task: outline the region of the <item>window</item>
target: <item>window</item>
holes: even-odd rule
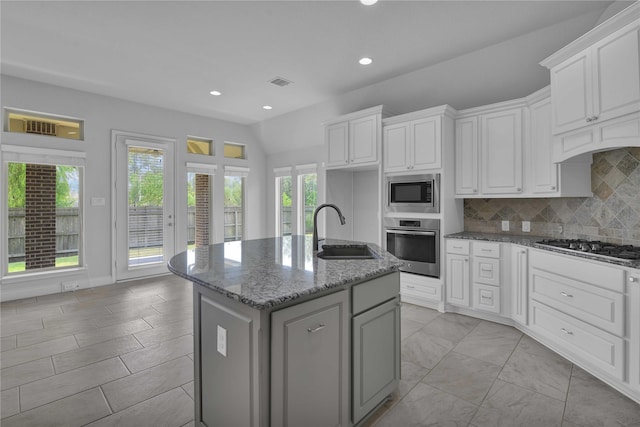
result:
[[[292,201],[293,197],[292,190],[292,183],[291,168],[289,167],[274,169],[276,187],[275,191],[276,197],[276,233],[280,236],[286,236],[291,235],[293,230],[292,226],[293,210]]]
[[[5,111],[5,131],[11,132],[50,136],[69,139],[83,140],[84,123],[82,120],[23,110],[11,109],[7,108]]]
[[[225,142],[224,145],[224,157],[227,158],[246,159],[246,151],[244,145]]]
[[[14,161],[9,153],[6,165],[7,181],[7,246],[6,273],[15,274],[82,266],[82,189],[83,167],[74,165]]]
[[[225,166],[224,187],[224,241],[242,240],[245,232],[244,226],[245,208],[245,183],[249,170],[246,168],[240,168]]]
[[[315,165],[305,165],[296,167],[299,173],[298,177],[299,213],[300,234],[309,235],[313,233],[313,215],[314,211],[317,206],[317,175]]]
[[[187,137],[187,152],[193,154],[208,155],[210,156],[214,155],[213,141],[209,139],[200,138],[196,137]]]

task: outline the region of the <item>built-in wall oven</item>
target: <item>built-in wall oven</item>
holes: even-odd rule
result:
[[[406,263],[400,270],[407,272],[439,278],[440,274],[440,219],[393,218],[387,217],[384,221],[386,236],[386,250]]]
[[[390,212],[427,213],[440,213],[439,195],[440,185],[440,174],[422,174],[419,175],[387,176],[386,181],[385,204],[385,211]]]

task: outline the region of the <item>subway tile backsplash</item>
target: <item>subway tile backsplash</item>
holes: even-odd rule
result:
[[[488,199],[466,199],[464,203],[465,231],[501,233],[501,221],[510,220],[510,234],[527,234],[563,238],[579,238],[640,246],[640,147],[629,147],[594,154],[591,175],[593,197],[583,198]],[[531,221],[531,233],[522,233],[522,221]]]

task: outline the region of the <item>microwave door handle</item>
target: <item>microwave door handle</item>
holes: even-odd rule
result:
[[[387,233],[398,234],[418,235],[429,236],[435,236],[437,232],[429,231],[409,231],[401,230],[389,229],[388,228]]]

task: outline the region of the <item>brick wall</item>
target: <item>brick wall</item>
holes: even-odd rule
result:
[[[48,165],[26,164],[25,221],[25,269],[33,269],[55,267],[56,249],[56,167]]]
[[[209,175],[203,174],[196,174],[195,179],[196,208],[195,217],[195,239],[196,247],[205,246],[209,245],[210,196],[210,179]]]

